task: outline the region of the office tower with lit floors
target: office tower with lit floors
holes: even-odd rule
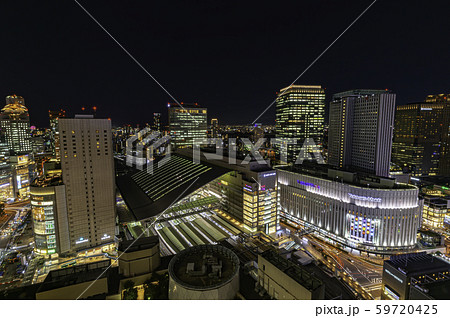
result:
[[[193,146],[194,141],[202,143],[206,143],[207,133],[207,109],[195,103],[191,104],[181,103],[181,105],[171,103],[168,104],[169,126],[172,145],[176,148],[187,148]]]
[[[218,138],[219,134],[218,129],[219,129],[218,124],[218,120],[217,118],[213,118],[212,120],[211,118],[211,138]]]
[[[357,170],[385,177],[389,177],[395,107],[395,101],[396,95],[386,90],[352,90],[333,95],[329,112],[328,149],[328,164],[340,168]]]
[[[153,129],[157,131],[161,132],[162,127],[161,122],[161,113],[154,113],[153,116]]]
[[[52,153],[55,158],[59,160],[61,156],[60,155],[60,146],[59,137],[58,124],[59,118],[65,118],[66,116],[65,110],[60,109],[55,111],[49,110],[50,128]]]
[[[450,95],[439,94],[441,95],[429,95],[425,102],[412,103],[404,105],[398,105],[396,110],[394,136],[392,158],[393,163],[406,170],[415,176],[430,175],[450,175]]]
[[[66,188],[67,208],[67,215],[71,250],[81,250],[113,242],[115,233],[115,187],[111,124],[110,120],[104,119],[94,119],[92,115],[77,115],[74,119],[60,118],[58,126],[61,146],[61,157],[62,179]]]
[[[28,110],[25,106],[24,99],[21,97],[16,95],[6,96],[6,106],[0,111],[0,126],[2,138],[6,143],[8,147],[8,150],[16,154],[29,153],[32,151],[31,139],[30,122]]]
[[[313,141],[315,145],[307,146],[307,153],[321,151],[323,139],[325,104],[325,90],[320,86],[293,85],[288,87],[281,89],[276,100],[276,135],[278,146],[280,150],[287,149],[287,163],[295,163],[305,141],[309,140]]]

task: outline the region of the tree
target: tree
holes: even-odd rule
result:
[[[123,299],[128,300],[136,300],[138,295],[138,291],[137,290],[134,286],[135,284],[133,281],[129,280],[124,283],[124,288]]]
[[[144,282],[144,298],[146,299],[159,300],[168,299],[168,283],[169,281],[168,274],[161,275],[157,273],[153,273],[151,277]]]

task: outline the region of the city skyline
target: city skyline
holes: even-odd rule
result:
[[[315,3],[285,2],[278,11],[264,4],[255,7],[245,3],[236,11],[231,3],[219,2],[212,4],[198,3],[194,5],[172,4],[143,4],[132,6],[115,2],[106,7],[100,2],[83,4],[168,90],[178,100],[188,102],[196,101],[208,108],[212,118],[218,117],[221,123],[239,123],[252,122],[272,101],[277,88],[287,86],[370,2],[347,1],[338,5],[324,2]],[[0,80],[1,94],[27,96],[32,124],[42,127],[49,124],[41,111],[62,108],[75,115],[84,106],[97,106],[100,117],[113,118],[113,125],[152,122],[152,112],[160,112],[165,116],[164,107],[171,99],[127,57],[113,41],[73,2],[61,2],[54,6],[48,4],[30,5],[26,2],[4,4],[7,11],[19,10],[23,18],[37,27],[32,31],[20,24],[12,29],[7,26],[15,15],[6,15],[2,22],[8,31],[4,42],[12,43],[20,38],[29,50],[13,45],[3,52],[2,67],[9,76]],[[442,11],[432,9],[432,4],[397,1],[375,3],[365,16],[338,41],[296,84],[320,85],[326,88],[326,106],[334,93],[351,88],[389,89],[397,93],[397,103],[404,104],[423,100],[426,95],[444,93],[446,88],[445,74],[446,62],[444,43],[436,30],[447,29],[447,19],[439,19]],[[264,123],[273,123],[274,107],[259,120]],[[46,26],[33,22],[38,17],[53,15]],[[421,22],[419,26],[409,17],[419,15]],[[278,49],[277,43],[288,43],[287,49]],[[38,46],[37,39],[46,40],[46,45]],[[307,35],[300,31],[306,26],[311,30]],[[32,65],[21,60],[31,61],[37,58],[39,62]],[[144,30],[149,30],[148,38],[140,36]],[[167,13],[177,18],[161,19]],[[243,114],[238,118],[232,114],[239,110]],[[282,13],[283,5],[293,8]],[[128,112],[121,114],[126,102]],[[430,51],[434,51],[432,59],[427,58]],[[66,12],[62,17],[54,12]],[[223,114],[222,109],[231,110]],[[27,82],[22,78],[26,74]]]
[[[445,10],[427,2],[373,0],[250,2],[234,4],[230,1],[135,2],[73,0],[39,4],[35,1],[2,4],[6,13],[0,23],[5,31],[0,92],[6,99],[0,111],[0,300],[322,300],[320,304],[307,303],[304,312],[315,308],[315,317],[327,314],[354,316],[369,311],[363,303],[330,307],[330,300],[372,300],[372,315],[392,314],[403,305],[410,315],[443,313],[443,305],[422,305],[419,300],[450,300],[450,89],[447,82],[447,50],[443,32],[449,24]],[[377,300],[409,300],[408,305],[377,304]]]

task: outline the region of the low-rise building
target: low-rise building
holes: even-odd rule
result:
[[[325,299],[325,286],[321,280],[317,278],[313,274],[279,255],[275,251],[269,250],[258,256],[258,274],[259,284],[268,294],[272,299],[287,300],[310,300]]]
[[[422,221],[422,226],[429,229],[433,230],[442,231],[444,228],[444,223],[446,219],[450,217],[450,197],[443,197],[428,195],[424,195],[424,203]]]
[[[414,295],[417,291],[411,294],[412,286],[421,286],[421,284],[426,284],[432,281],[443,281],[448,278],[450,267],[449,263],[439,258],[423,252],[421,253],[415,253],[395,255],[388,260],[384,261],[382,279],[382,299],[403,300],[413,299]]]

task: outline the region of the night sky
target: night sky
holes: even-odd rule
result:
[[[276,91],[290,84],[371,2],[366,0],[347,1],[343,0],[277,1],[147,1],[79,0],[81,4],[159,80],[172,95],[181,102],[197,102],[208,108],[208,118],[219,117],[219,123],[250,123],[274,100]],[[24,97],[33,125],[48,126],[48,109],[64,108],[73,115],[83,106],[98,106],[98,117],[110,117],[115,125],[151,122],[153,112],[162,112],[167,117],[167,102],[172,102],[160,87],[139,68],[73,0],[1,0],[0,5],[0,56],[0,107],[4,102],[4,96],[14,93]],[[397,93],[397,103],[421,101],[430,93],[450,93],[449,40],[450,25],[448,1],[379,0],[296,84],[319,84],[326,88],[327,100],[336,92],[356,88],[388,88]],[[267,124],[274,123],[274,107],[258,121]]]

